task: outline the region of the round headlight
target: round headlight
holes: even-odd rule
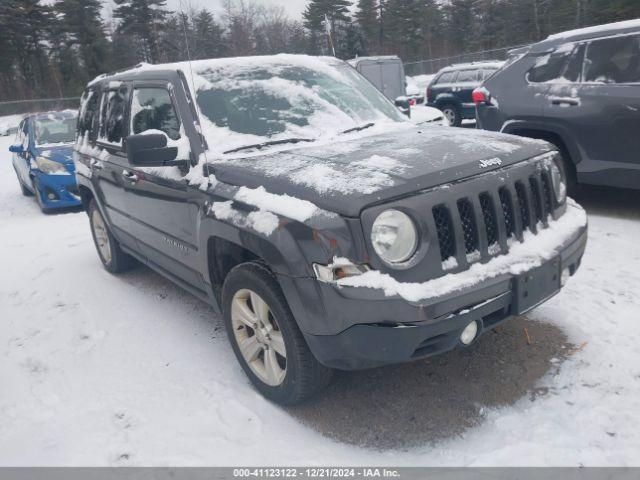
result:
[[[553,162],[550,167],[550,171],[553,187],[558,204],[562,204],[566,200],[567,194],[567,188],[566,183],[561,170],[557,163]]]
[[[414,223],[409,216],[402,212],[397,210],[390,209],[383,212],[377,217],[373,225],[371,235],[371,239],[374,249],[378,256],[386,262],[394,264],[405,262],[414,254],[417,248],[417,232]]]

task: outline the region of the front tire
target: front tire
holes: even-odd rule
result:
[[[21,182],[20,181],[20,185],[21,191],[23,196],[29,197],[33,196],[33,193]]]
[[[130,269],[135,264],[135,260],[130,256],[123,252],[116,240],[111,233],[95,201],[91,200],[89,207],[89,216],[92,235],[99,257],[105,269],[111,273],[119,273]]]
[[[311,352],[300,331],[277,281],[272,272],[262,264],[254,262],[248,262],[235,267],[228,275],[223,286],[222,301],[225,324],[233,350],[244,371],[256,389],[265,397],[281,405],[291,405],[299,403],[326,386],[331,379],[332,371],[318,362]]]

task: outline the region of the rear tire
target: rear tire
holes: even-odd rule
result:
[[[123,252],[116,240],[111,233],[95,201],[91,199],[88,211],[92,235],[97,251],[99,257],[105,269],[111,273],[119,273],[131,269],[135,264],[135,259],[129,255]]]
[[[442,111],[450,126],[458,127],[461,125],[462,119],[461,115],[460,110],[455,104],[446,104],[441,107],[441,111]]]
[[[224,318],[228,336],[235,354],[244,371],[254,386],[263,396],[281,405],[291,405],[299,403],[326,386],[331,380],[332,370],[320,364],[311,352],[296,322],[279,285],[272,272],[265,265],[255,262],[250,262],[236,266],[228,275],[223,285],[222,300]]]

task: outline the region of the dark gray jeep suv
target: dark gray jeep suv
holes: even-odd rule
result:
[[[510,316],[522,314],[557,293],[579,266],[586,244],[586,214],[567,197],[558,152],[548,143],[507,135],[412,124],[380,93],[348,64],[329,58],[282,55],[269,57],[205,60],[190,64],[146,65],[96,79],[86,88],[81,105],[75,156],[78,183],[100,259],[110,273],[128,268],[134,259],[146,264],[222,312],[235,354],[250,380],[266,397],[286,405],[300,401],[329,382],[332,369],[358,369],[417,359],[471,343],[482,334]]]
[[[556,34],[529,48],[513,53],[513,57],[503,69],[488,79],[474,94],[477,111],[478,128],[544,139],[554,143],[562,152],[570,182],[640,189],[640,19]]]

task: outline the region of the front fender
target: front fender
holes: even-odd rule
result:
[[[334,257],[347,257],[354,261],[366,262],[366,254],[363,250],[362,231],[358,220],[345,218],[317,207],[308,218],[293,219],[277,207],[261,205],[257,202],[238,199],[238,187],[218,183],[205,210],[205,220],[200,231],[202,246],[212,235],[236,244],[252,252],[266,261],[275,273],[296,277],[314,277],[312,263],[330,263]],[[299,201],[290,197],[281,196],[282,202]]]
[[[200,245],[204,247],[213,236],[244,248],[265,261],[277,277],[289,305],[302,331],[306,333],[323,334],[328,327],[323,303],[318,301],[321,294],[312,268],[313,263],[330,264],[335,257],[345,257],[357,263],[368,262],[362,231],[359,220],[351,219],[317,208],[308,219],[293,219],[283,214],[279,208],[267,208],[236,198],[239,188],[218,183],[205,209],[200,232]],[[290,201],[291,197],[283,197],[281,201]],[[205,253],[207,248],[200,248]]]

